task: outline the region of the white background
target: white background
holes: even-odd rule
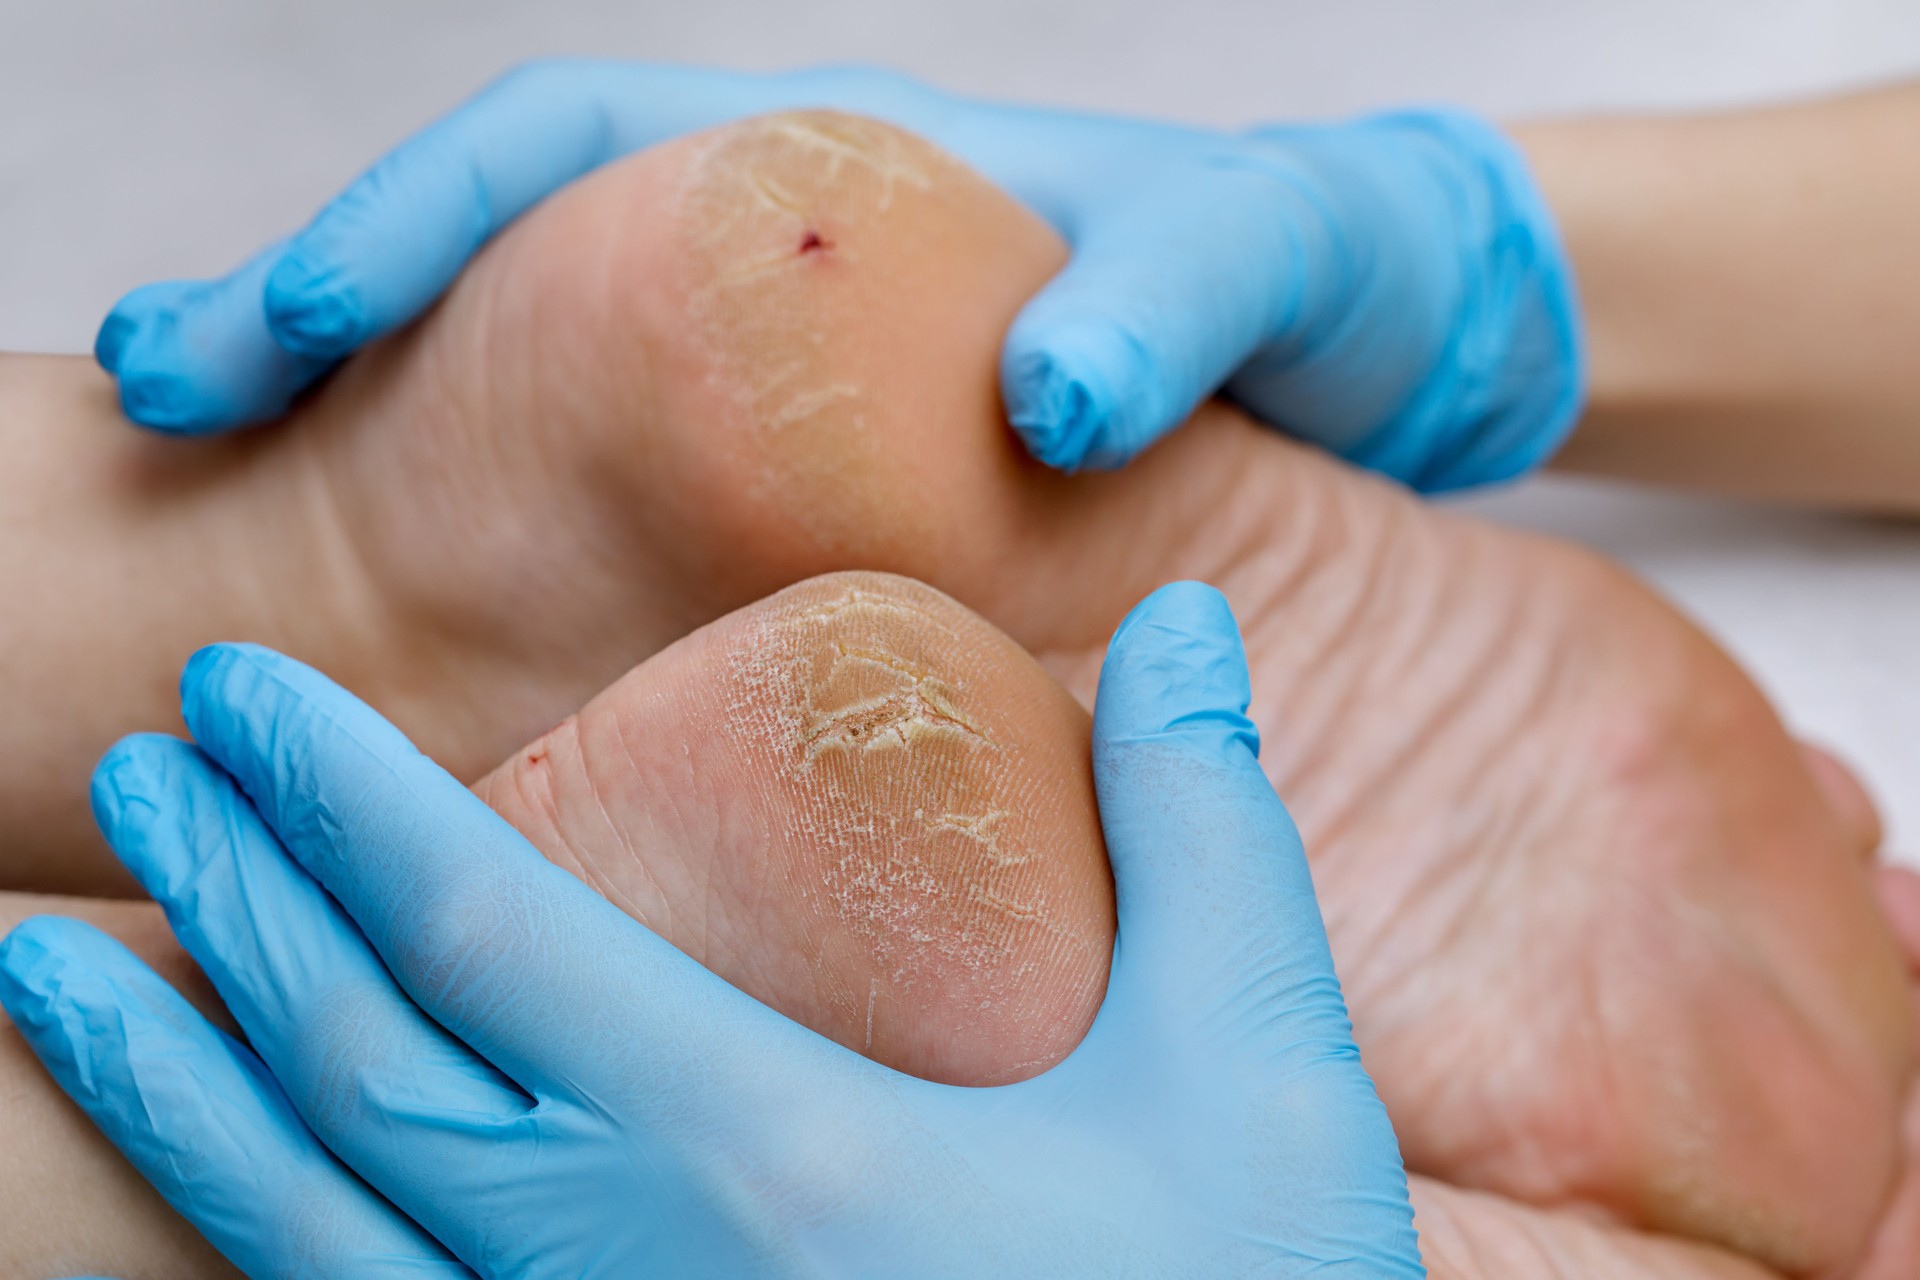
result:
[[[557,51],[765,67],[817,61],[882,60],[960,90],[1230,124],[1419,100],[1446,101],[1498,114],[1725,105],[1920,73],[1920,3],[1915,0],[1247,0],[883,3],[878,0],[554,0],[513,5],[492,0],[118,0],[0,0],[0,349],[85,350],[98,320],[120,291],[151,278],[215,272],[300,221],[369,159],[516,59]],[[1753,667],[1799,730],[1834,744],[1863,767],[1888,814],[1895,850],[1920,858],[1920,527],[1770,512],[1549,481],[1475,504],[1493,516],[1573,535],[1631,563],[1683,602]]]

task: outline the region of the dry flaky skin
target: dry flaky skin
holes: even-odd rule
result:
[[[1362,1046],[1414,1164],[1465,1181],[1753,1247],[1810,1271],[1848,1257],[1887,1186],[1912,1030],[1904,980],[1867,884],[1868,835],[1832,809],[1760,695],[1711,644],[1633,581],[1580,553],[1429,510],[1215,406],[1121,475],[1062,479],[1027,461],[1002,424],[993,377],[1000,336],[1019,305],[1064,259],[1064,247],[1033,216],[924,145],[874,124],[816,114],[743,124],[637,156],[545,204],[490,248],[424,326],[354,362],[287,428],[210,450],[231,462],[201,486],[242,485],[279,472],[314,500],[288,516],[368,598],[368,642],[320,661],[470,778],[695,627],[814,574],[856,567],[925,578],[1007,631],[1086,700],[1111,626],[1146,591],[1173,577],[1204,577],[1225,589],[1245,626],[1267,767],[1302,824]],[[989,901],[955,893],[991,963],[1019,970],[1024,946],[1050,946],[1066,977],[1023,1009],[1009,993],[975,1027],[1048,1027],[997,1056],[954,1027],[970,985],[922,969],[881,996],[901,967],[874,926],[917,882],[864,869],[823,892],[836,853],[823,847],[803,901],[781,887],[777,820],[727,796],[722,772],[692,768],[693,747],[618,730],[613,707],[548,739],[549,809],[527,785],[521,821],[566,812],[566,840],[551,848],[738,982],[778,994],[841,1039],[898,1053],[955,1054],[955,1073],[1017,1071],[1060,1051],[1099,978],[1071,967],[1086,948]],[[1044,705],[1026,725],[951,672],[930,683],[839,654],[788,667],[787,755],[767,750],[756,776],[789,811],[849,768],[912,760],[930,742],[994,760],[975,740],[1045,742]],[[1106,891],[1095,844],[1093,887],[1021,881],[1000,864],[1011,828],[995,808],[1041,824],[1076,812],[1067,798],[1023,810],[988,798],[911,830],[975,868],[1013,909],[1046,902],[1059,929]],[[1532,1280],[1536,1259],[1496,1249],[1517,1212],[1478,1198],[1424,1210],[1437,1245],[1448,1222]],[[712,205],[746,182],[767,196],[719,232]],[[576,736],[585,793],[559,805],[569,733]],[[1533,1214],[1532,1240],[1573,1239],[1560,1217]],[[846,975],[789,973],[809,946]],[[690,727],[697,694],[655,695]],[[750,662],[683,682],[739,683]],[[727,723],[732,699],[707,705],[705,724]],[[255,520],[249,537],[294,536]]]
[[[947,597],[907,579],[844,573],[806,582],[712,624],[657,655],[480,782],[475,790],[557,863],[753,994],[856,1049],[932,1077],[977,1084],[1023,1076],[1061,1057],[1078,1042],[1100,1001],[1113,935],[1112,899],[1089,786],[1086,714],[1017,645]],[[0,1184],[14,1189],[0,1242],[0,1276],[104,1272],[135,1280],[233,1274],[116,1158],[8,1031],[0,1031],[0,1090],[11,1126],[0,1156]],[[1424,1251],[1436,1280],[1768,1280],[1760,1269],[1709,1249],[1659,1241],[1415,1179]],[[121,937],[218,1017],[219,1007],[151,905],[0,895],[0,927],[41,911],[80,914]]]
[[[672,234],[623,236],[610,251],[614,277],[678,285],[611,297],[603,324],[649,335],[650,408],[666,434],[697,422],[699,450],[674,472],[701,519],[712,575],[753,590],[852,563],[929,579],[1010,630],[1085,699],[1106,634],[1131,602],[1169,577],[1202,576],[1227,590],[1247,632],[1270,772],[1302,821],[1364,1048],[1416,1168],[1544,1202],[1586,1202],[1639,1222],[1739,1245],[1799,1271],[1841,1263],[1857,1248],[1890,1178],[1912,1034],[1904,976],[1879,917],[1856,838],[1836,817],[1762,697],[1712,644],[1643,589],[1589,555],[1421,508],[1394,488],[1344,471],[1216,407],[1122,475],[1063,479],[1034,468],[1000,427],[991,378],[997,341],[1018,305],[1064,258],[1060,244],[1037,220],[927,147],[877,124],[818,113],[751,123],[655,152],[647,173],[608,171],[552,216],[548,234],[588,234],[589,196],[672,204]]]
[[[850,574],[811,580],[720,621],[660,653],[481,783],[477,791],[555,860],[722,976],[816,1030],[894,1067],[955,1084],[994,1084],[1029,1075],[1066,1055],[1089,1027],[1103,992],[1112,942],[1112,899],[1089,776],[1086,714],[1022,649],[971,613],[923,585],[880,575]]]

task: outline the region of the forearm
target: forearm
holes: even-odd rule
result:
[[[7,461],[0,473],[0,687],[0,888],[130,893],[132,882],[107,855],[92,828],[86,792],[91,765],[116,738],[128,732],[177,728],[175,675],[191,650],[214,639],[281,637],[326,649],[353,624],[323,540],[308,535],[313,502],[284,458],[298,441],[194,443],[163,439],[133,429],[120,418],[109,381],[84,358],[0,357],[0,427]]]
[[[1556,214],[1575,264],[1590,350],[1589,411],[1557,461],[1567,469],[1708,488],[1752,496],[1899,512],[1920,511],[1920,223],[1920,85],[1825,101],[1721,115],[1542,123],[1514,128]]]

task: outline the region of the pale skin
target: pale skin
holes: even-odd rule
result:
[[[25,418],[38,515],[99,560],[34,569],[73,602],[66,634],[18,637],[24,719],[42,718],[52,748],[37,789],[6,780],[8,825],[39,813],[39,875],[97,881],[105,864],[83,821],[46,803],[119,732],[168,725],[172,673],[191,646],[215,638],[265,639],[337,673],[470,778],[691,627],[807,575],[852,564],[914,572],[974,605],[1084,700],[1110,625],[1142,593],[1170,577],[1203,576],[1226,589],[1247,631],[1269,768],[1304,828],[1364,1047],[1415,1166],[1507,1192],[1750,1247],[1809,1275],[1850,1261],[1887,1195],[1911,1033],[1905,972],[1871,889],[1872,813],[1803,758],[1755,692],[1709,643],[1629,580],[1578,552],[1432,512],[1215,407],[1125,475],[1064,481],[1026,463],[998,421],[992,356],[1008,318],[1064,252],[1043,227],[969,174],[893,133],[833,117],[738,129],[636,158],[557,199],[497,244],[429,323],[350,368],[292,424],[236,442],[194,446],[137,438],[109,419],[104,385],[78,364],[24,367],[102,418],[79,432],[57,414]],[[762,208],[740,184],[758,175],[801,190],[801,209]],[[1660,1106],[1676,1076],[1699,1088],[1682,1125]],[[826,171],[816,152],[850,133],[863,160]],[[78,615],[106,601],[123,625],[87,628]],[[45,675],[85,663],[90,682],[63,689]],[[1556,1069],[1503,1078],[1507,1054]],[[139,618],[129,613],[156,582],[173,592]],[[64,720],[69,696],[113,710]],[[1745,1124],[1754,1114],[1801,1118],[1805,1128]],[[1590,1001],[1568,1013],[1567,982],[1586,983]],[[801,253],[810,220],[830,247]]]
[[[1590,351],[1590,408],[1555,464],[1570,470],[1892,513],[1920,510],[1920,382],[1910,370],[1920,343],[1920,172],[1909,143],[1920,123],[1920,84],[1812,102],[1722,114],[1523,123],[1511,129],[1537,174],[1575,263]],[[92,836],[71,779],[123,726],[164,723],[168,674],[198,636],[226,633],[285,639],[344,666],[353,653],[384,652],[380,671],[342,673],[444,710],[443,671],[398,670],[377,590],[368,590],[343,518],[355,505],[302,465],[315,446],[293,432],[238,448],[172,446],[126,433],[106,381],[84,361],[0,355],[0,421],[10,464],[0,482],[0,578],[13,598],[62,602],[34,612],[33,630],[0,633],[0,665],[15,712],[1,734],[0,827],[10,839],[0,884],[131,893],[131,882],[93,855],[73,856]],[[484,733],[429,739],[451,761],[475,772],[495,755],[473,748]],[[529,695],[516,728],[536,732],[555,699]],[[256,546],[262,530],[287,525],[317,536]],[[130,607],[138,624],[115,636],[95,623]],[[326,609],[287,598],[289,581],[319,592]],[[262,473],[243,484],[209,481],[241,471]],[[567,682],[575,701],[599,686]],[[650,629],[652,648],[679,631]],[[600,662],[602,682],[622,666]],[[208,489],[205,501],[175,500]]]
[[[1590,354],[1589,410],[1555,464],[1571,470],[1893,513],[1920,510],[1920,382],[1910,371],[1920,340],[1920,171],[1908,145],[1920,120],[1920,84],[1720,115],[1525,122],[1510,128],[1538,176],[1575,263]],[[131,891],[130,883],[94,858],[77,868],[67,851],[90,840],[63,738],[84,739],[88,760],[121,721],[154,722],[169,665],[117,653],[95,624],[138,593],[143,652],[173,655],[201,633],[282,635],[344,655],[380,647],[378,601],[358,597],[356,552],[327,509],[352,510],[300,465],[308,446],[295,439],[252,450],[162,448],[126,433],[105,381],[83,361],[0,355],[0,423],[9,451],[0,574],[16,598],[68,598],[71,607],[37,612],[32,634],[0,634],[0,668],[29,693],[0,747],[11,764],[0,786],[0,814],[12,846],[0,877],[21,885]],[[296,564],[290,538],[262,551],[232,533],[286,524],[321,533]],[[432,672],[393,673],[382,680],[444,707]],[[285,600],[287,580],[325,584],[328,614]],[[44,672],[85,668],[91,697],[75,700],[70,681],[45,681]],[[247,484],[205,484],[210,473],[269,472]],[[191,505],[173,501],[179,491],[211,486],[222,496]],[[455,757],[475,771],[491,756]],[[71,556],[46,557],[48,545],[74,548]]]
[[[1559,223],[1575,265],[1591,356],[1591,400],[1586,416],[1555,464],[1567,469],[1756,497],[1898,514],[1920,511],[1920,169],[1912,141],[1920,132],[1920,85],[1910,84],[1826,100],[1710,115],[1545,122],[1514,127]]]
[[[816,578],[721,619],[660,653],[482,780],[475,790],[557,862],[736,984],[852,1048],[939,1079],[977,1083],[1026,1077],[1062,1058],[1082,1036],[1102,996],[1113,935],[1112,901],[1090,783],[1086,712],[1017,644],[948,598],[912,581],[867,573]],[[14,1231],[0,1235],[0,1270],[25,1277],[100,1271],[133,1280],[233,1274],[106,1146],[6,1030],[0,1034],[0,1084],[14,1120],[0,1163]],[[1425,1257],[1436,1280],[1652,1280],[1778,1280],[1735,1255],[1414,1179]],[[218,1006],[149,904],[0,894],[0,927],[38,910],[81,915],[116,933],[217,1015]]]

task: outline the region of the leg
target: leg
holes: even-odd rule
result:
[[[990,401],[994,350],[1005,323],[1065,252],[1038,222],[922,144],[844,116],[755,122],[672,146],[596,176],[528,221],[465,284],[507,326],[509,282],[553,313],[581,298],[578,329],[522,321],[514,331],[552,361],[600,339],[623,422],[646,421],[627,481],[695,512],[671,554],[715,590],[753,594],[805,573],[860,564],[923,576],[1001,624],[1087,697],[1106,633],[1133,599],[1168,578],[1199,575],[1226,589],[1246,627],[1269,768],[1305,829],[1362,1042],[1415,1167],[1544,1203],[1587,1203],[1627,1219],[1743,1246],[1797,1271],[1841,1263],[1858,1249],[1890,1182],[1913,1033],[1905,983],[1858,841],[1758,692],[1712,644],[1644,589],[1588,555],[1423,508],[1215,407],[1123,475],[1060,479],[1024,461]],[[622,379],[612,347],[649,353]],[[608,290],[607,278],[655,282],[646,290]]]
[[[840,574],[802,584],[718,621],[643,664],[565,723],[485,777],[476,790],[552,858],[738,985],[845,1044],[934,1078],[978,1083],[1029,1076],[1065,1055],[1088,1026],[1102,994],[1113,935],[1111,892],[1092,805],[1085,714],[1010,640],[940,593],[899,578]],[[105,1271],[133,1280],[223,1274],[221,1266],[94,1135],[9,1034],[0,1043],[0,1084],[14,1099],[0,1173],[11,1229],[0,1237],[0,1262],[9,1276]],[[1435,1274],[1453,1280],[1531,1280],[1560,1275],[1601,1280],[1767,1280],[1760,1270],[1722,1254],[1416,1182],[1423,1232]],[[15,897],[1,905],[5,923],[38,910],[76,911],[113,930],[190,990],[200,990],[151,905]]]
[[[240,636],[279,643],[361,687],[439,757],[471,777],[676,635],[807,574],[853,566],[911,572],[980,609],[1085,697],[1107,632],[1130,602],[1170,577],[1203,577],[1226,589],[1247,628],[1271,770],[1305,829],[1363,1044],[1415,1167],[1546,1203],[1568,1202],[1746,1247],[1808,1271],[1852,1255],[1893,1175],[1895,1117],[1912,1050],[1907,991],[1858,848],[1759,694],[1711,644],[1636,584],[1578,552],[1430,511],[1214,406],[1126,474],[1067,479],[1039,472],[1009,441],[992,399],[994,351],[1008,319],[1065,251],[1036,219],[920,142],[847,117],[812,115],[755,122],[662,148],[584,181],[496,242],[430,322],[350,367],[284,431],[214,448],[152,502],[163,507],[272,483],[288,520],[261,518],[257,488],[225,541],[327,548],[372,607],[342,615],[314,607],[323,573],[261,574],[259,590],[290,593],[245,631],[216,616],[153,647],[156,690],[193,640]],[[79,796],[85,763],[130,722],[93,724],[36,793]],[[300,628],[314,614],[381,619],[344,637]]]

